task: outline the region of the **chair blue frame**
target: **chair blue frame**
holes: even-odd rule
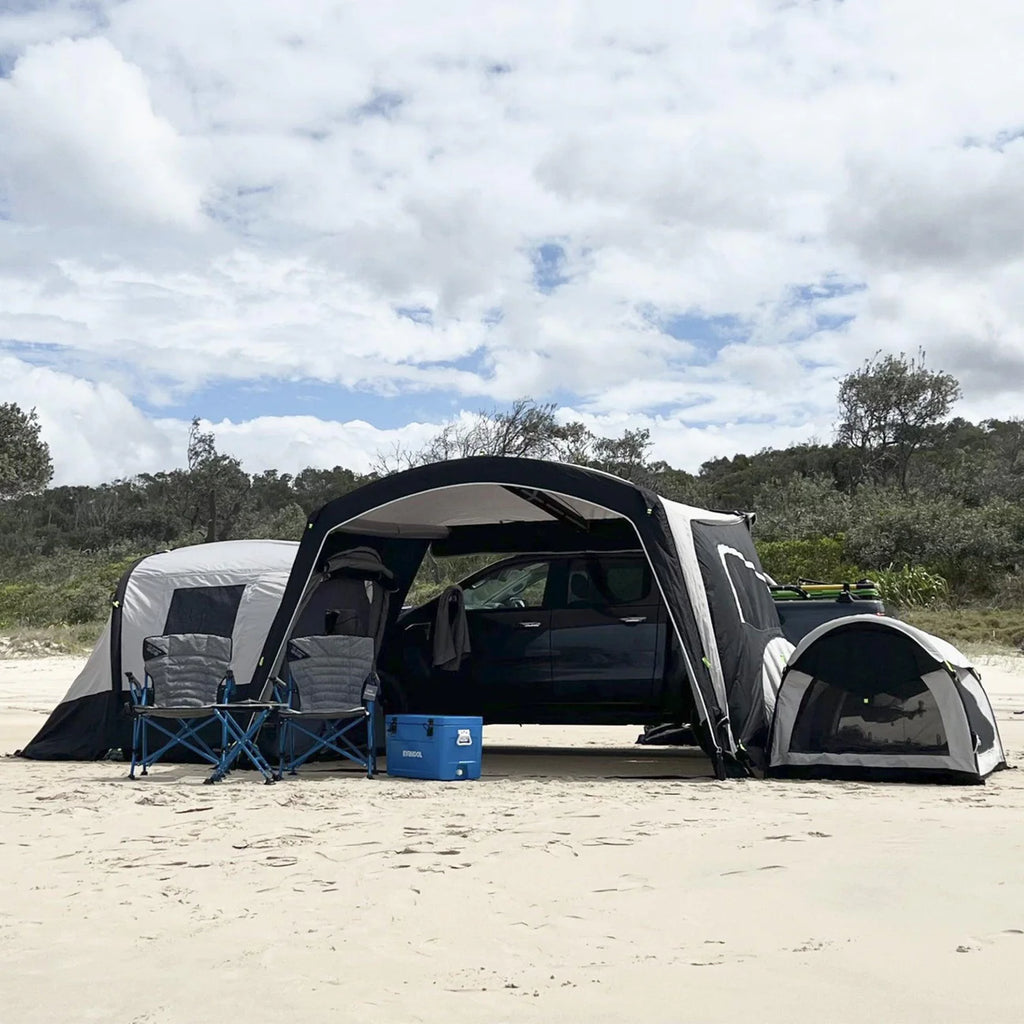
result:
[[[284,706],[280,710],[278,780],[286,773],[293,774],[313,756],[328,751],[365,767],[368,778],[372,778],[376,769],[374,723],[379,684],[374,668],[374,640],[370,637],[334,635],[294,638],[289,642],[286,657],[287,669],[286,678],[278,696]],[[366,746],[360,747],[353,741],[352,732],[364,723],[366,728]],[[296,755],[295,748],[296,736],[305,740],[306,749]],[[320,723],[315,731],[306,722]]]
[[[175,747],[181,745],[214,767],[206,783],[222,780],[243,755],[259,770],[267,784],[274,782],[274,772],[256,744],[258,733],[268,718],[279,710],[277,702],[235,701],[236,683],[229,665],[231,639],[203,634],[172,634],[145,639],[144,644],[145,680],[141,685],[132,672],[126,673],[132,701],[133,727],[132,755],[129,778],[135,779],[135,768],[141,766],[141,775],[148,776],[148,768]],[[215,745],[200,733],[214,722],[219,723],[219,744]],[[163,742],[155,751],[149,748],[149,730],[160,732]],[[185,670],[174,675],[166,669],[176,658],[185,664]],[[159,684],[154,678],[150,666],[161,664]]]

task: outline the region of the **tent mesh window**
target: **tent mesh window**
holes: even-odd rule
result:
[[[948,744],[941,716],[933,694],[920,677],[892,685],[891,692],[875,689],[869,692],[849,689],[815,678],[807,689],[797,715],[789,748],[793,753],[859,753],[948,755]]]

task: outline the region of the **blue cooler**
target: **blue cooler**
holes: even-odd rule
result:
[[[479,779],[481,772],[482,736],[482,718],[465,716],[435,716],[407,714],[386,716],[386,743],[387,775],[392,776],[439,780]]]

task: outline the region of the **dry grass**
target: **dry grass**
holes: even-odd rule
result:
[[[42,656],[62,654],[85,656],[91,652],[107,622],[96,622],[71,625],[63,624],[48,626],[13,626],[5,628],[0,636],[0,657],[13,657]]]
[[[1024,648],[1024,609],[994,609],[963,607],[942,609],[902,609],[898,611],[899,618],[962,647],[970,645],[976,653],[979,648],[990,649],[994,653],[1004,652],[1008,649],[1020,651]]]

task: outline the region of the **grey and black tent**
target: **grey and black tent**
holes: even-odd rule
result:
[[[772,726],[769,772],[778,776],[881,778],[910,781],[920,779],[977,782],[1006,764],[994,715],[978,674],[968,658],[949,643],[896,619],[874,615],[854,615],[825,623],[807,635],[792,654],[780,684]]]
[[[751,538],[748,515],[712,512],[670,501],[628,481],[595,470],[531,459],[476,457],[419,467],[374,481],[327,504],[310,518],[277,614],[270,629],[252,683],[256,693],[280,673],[289,638],[298,634],[303,609],[317,604],[316,589],[324,584],[325,570],[336,556],[361,546],[374,550],[393,577],[392,623],[427,551],[440,555],[483,553],[586,551],[636,551],[645,554],[666,607],[681,662],[680,681],[691,693],[697,736],[723,778],[727,762],[746,764],[748,749],[766,744],[768,712],[791,644],[784,639],[772,598]]]
[[[110,619],[88,661],[64,698],[32,741],[20,753],[25,757],[42,760],[93,759],[104,757],[111,749],[130,745],[130,723],[121,712],[126,698],[125,672],[143,678],[143,641],[145,637],[171,633],[206,633],[232,638],[232,666],[239,681],[251,677],[288,579],[298,546],[295,542],[247,540],[189,546],[141,558],[124,573],[113,596]]]

